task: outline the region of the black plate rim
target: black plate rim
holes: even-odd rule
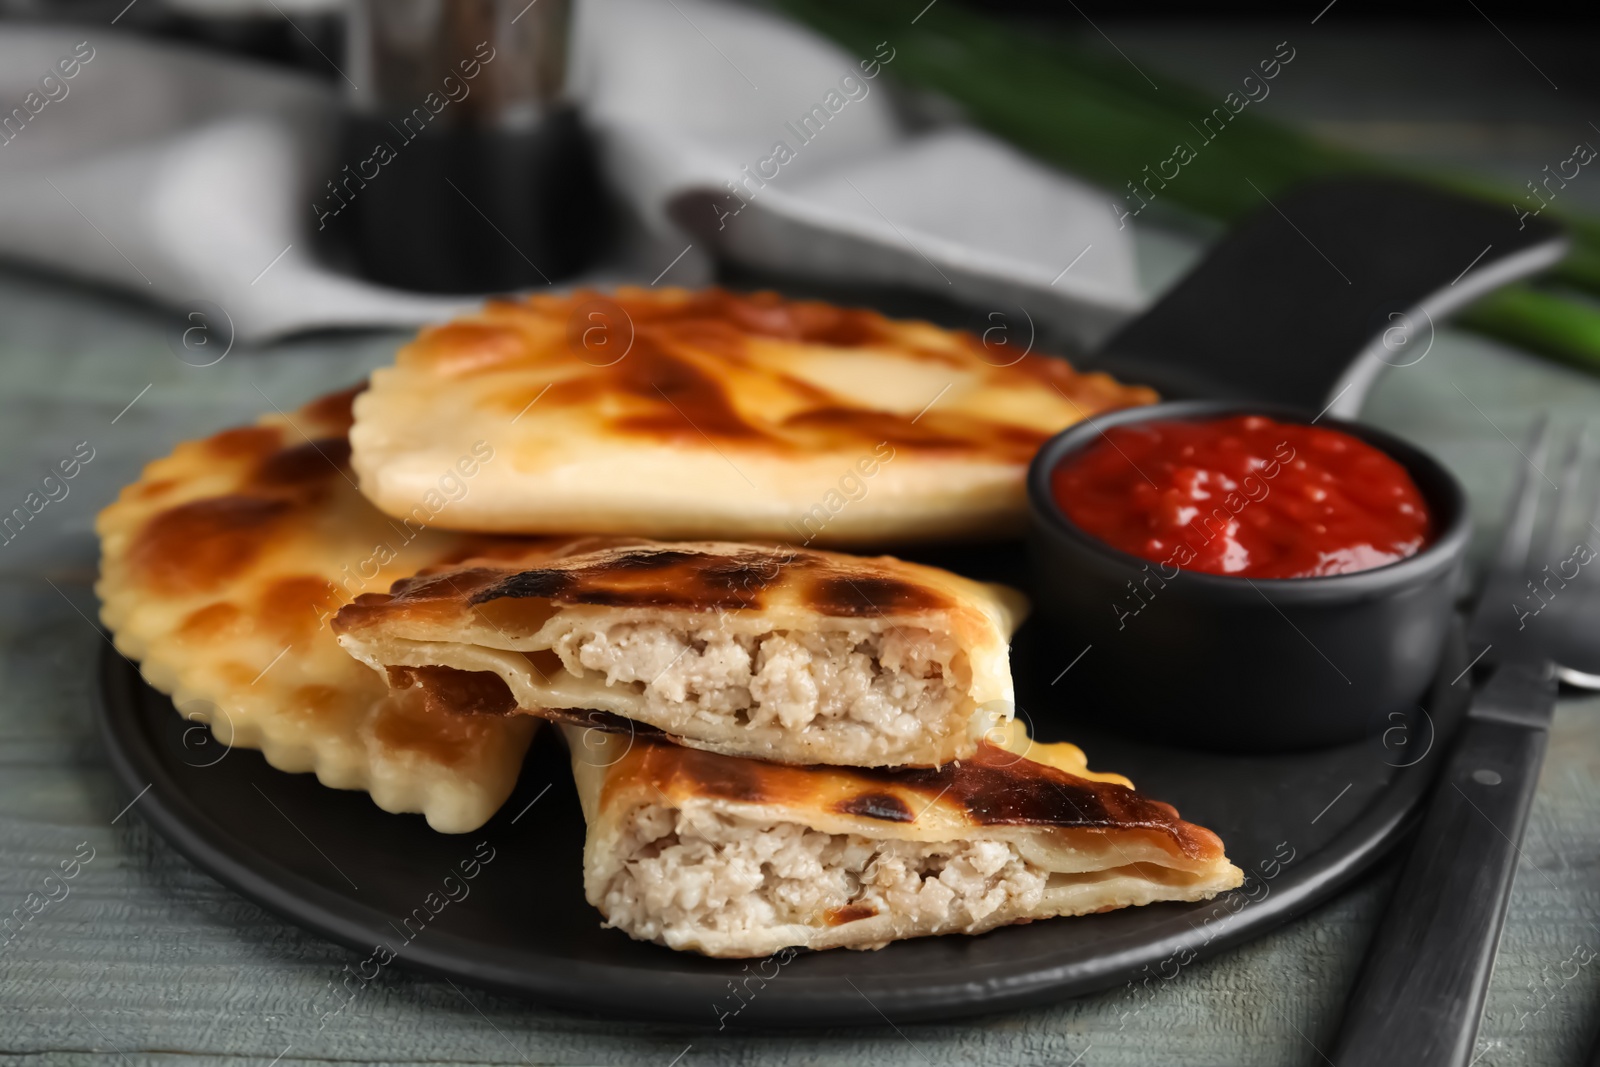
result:
[[[1026,957],[999,964],[977,964],[943,986],[887,987],[843,995],[836,981],[790,974],[772,988],[782,994],[752,999],[729,1027],[854,1025],[960,1017],[1031,1006],[1115,987],[1145,968],[1160,968],[1188,950],[1184,966],[1271,931],[1339,891],[1380,859],[1413,826],[1437,760],[1404,767],[1358,817],[1304,863],[1285,866],[1266,897],[1214,921],[1203,939],[1186,911],[1170,916],[1167,935],[1153,938],[1148,927],[1135,935],[1108,938],[1093,957],[1029,966]],[[107,646],[100,659],[95,705],[111,767],[142,817],[197,867],[267,910],[360,953],[388,938],[388,918],[380,911],[317,885],[250,848],[200,810],[168,773],[134,706],[143,680],[135,666]],[[427,941],[409,944],[395,962],[419,972],[589,1015],[709,1026],[717,1020],[705,1007],[724,995],[725,975],[708,975],[704,982],[662,982],[659,976],[625,967],[562,958],[559,968],[529,969],[526,950],[504,950],[437,930]]]

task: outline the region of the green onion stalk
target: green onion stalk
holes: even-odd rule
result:
[[[1401,166],[1328,144],[1248,111],[1232,115],[1223,137],[1194,126],[1221,103],[1213,96],[1161,77],[1158,90],[1134,64],[1056,37],[985,16],[948,0],[923,8],[919,0],[775,0],[780,8],[853,52],[869,56],[883,40],[896,50],[890,73],[911,85],[939,93],[957,102],[970,120],[1043,160],[1127,196],[1130,210],[1150,198],[1146,187],[1137,198],[1124,189],[1182,144],[1199,147],[1183,166],[1183,178],[1158,188],[1157,199],[1222,222],[1234,221],[1294,184],[1333,174],[1366,173],[1406,176],[1510,205],[1527,198],[1477,178]],[[1600,294],[1600,219],[1551,209],[1571,234],[1572,250],[1545,278],[1578,294],[1523,283],[1502,288],[1473,304],[1457,320],[1468,328],[1600,374],[1600,309],[1581,294]]]

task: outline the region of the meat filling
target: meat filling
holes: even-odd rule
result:
[[[608,685],[630,685],[643,695],[651,720],[672,729],[693,718],[796,731],[808,728],[865,727],[875,736],[909,744],[926,735],[929,727],[943,722],[959,696],[951,673],[952,642],[926,630],[895,628],[881,632],[800,632],[777,630],[762,634],[738,634],[716,629],[691,632],[661,623],[621,623],[599,630],[578,630],[560,636],[553,645],[566,670],[576,675],[601,671]]]
[[[919,932],[979,932],[994,925],[1001,909],[1013,903],[1026,910],[1039,904],[1050,874],[1020,857],[1007,841],[985,840],[933,843],[872,839],[852,834],[827,834],[786,822],[760,824],[702,810],[686,811],[657,804],[634,810],[624,831],[623,854],[631,857],[605,890],[603,906],[609,925],[677,949],[709,932],[734,935],[792,924],[829,928],[891,911],[902,930],[913,924]]]

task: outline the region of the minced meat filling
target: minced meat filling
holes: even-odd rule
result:
[[[923,629],[894,629],[878,633],[803,633],[779,630],[763,634],[736,634],[716,629],[688,632],[664,623],[619,623],[600,630],[579,630],[559,636],[553,646],[567,671],[580,676],[587,671],[603,672],[608,684],[629,684],[638,687],[655,718],[681,721],[689,717],[732,718],[751,727],[771,726],[796,731],[814,723],[855,722],[885,737],[911,742],[945,717],[957,696],[948,679],[948,642]]]
[[[823,927],[891,911],[900,923],[939,932],[977,928],[997,910],[1014,901],[1025,909],[1038,906],[1050,875],[1019,856],[1007,842],[990,840],[931,843],[874,840],[851,834],[827,834],[786,822],[760,824],[704,811],[688,812],[656,804],[633,811],[625,828],[624,854],[631,857],[606,890],[603,908],[610,924],[638,937],[673,945],[708,931],[731,934],[795,923]]]

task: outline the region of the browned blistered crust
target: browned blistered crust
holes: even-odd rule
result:
[[[226,430],[188,446],[201,449],[220,466],[247,465],[226,492],[194,499],[156,512],[144,521],[126,551],[129,580],[156,593],[197,593],[213,590],[248,571],[262,550],[289,528],[306,521],[332,493],[348,491],[350,446],[346,434],[352,422],[351,405],[365,383],[308,403],[294,418],[298,430],[284,426],[251,426]],[[278,579],[278,595],[268,592],[264,615],[314,623],[316,608],[335,606],[336,584],[325,576],[309,574]],[[440,567],[474,557],[526,553],[534,543],[524,538],[452,535],[455,543],[435,561]],[[124,495],[149,499],[172,486],[142,482],[126,487]]]
[[[1152,389],[1120,384],[1104,373],[1082,373],[1056,358],[1023,358],[1006,367],[971,331],[952,331],[937,345],[921,342],[919,333],[874,311],[789,299],[771,291],[743,294],[712,288],[698,291],[629,289],[608,295],[582,290],[569,296],[490,301],[475,318],[426,329],[397,361],[452,380],[548,365],[563,370],[558,380],[497,398],[510,416],[537,398],[543,412],[568,407],[604,414],[605,429],[636,439],[701,446],[707,438],[782,452],[870,448],[885,440],[898,451],[975,456],[1025,464],[1043,441],[1061,427],[1024,427],[1001,415],[939,412],[927,417],[846,404],[839,396],[762,362],[751,349],[764,342],[795,342],[843,348],[891,347],[911,361],[964,373],[978,372],[995,384],[1026,382],[1051,387],[1083,414],[1155,401]],[[630,323],[627,355],[608,366],[583,357],[582,331],[590,321],[574,313],[590,306],[606,311],[611,324]],[[555,333],[541,326],[553,317],[568,328]],[[759,391],[766,403],[753,405],[739,401]]]
[[[892,557],[862,557],[783,545],[712,541],[660,542],[631,538],[590,538],[543,542],[533,558],[467,561],[458,566],[428,569],[394,584],[389,593],[364,594],[340,610],[333,625],[341,644],[400,688],[422,690],[436,707],[510,708],[570,722],[571,716],[548,713],[599,710],[649,723],[689,745],[798,764],[825,762],[856,766],[934,765],[970,753],[982,718],[1009,715],[1011,687],[1006,640],[1027,607],[1019,593]],[[684,661],[682,691],[657,699],[643,680],[615,686],[596,662],[577,670],[556,650],[565,633],[582,626],[623,633],[662,631],[697,652],[728,632],[746,643],[745,671],[718,662],[699,675],[699,661],[680,652],[656,678]],[[837,657],[839,666],[810,675],[809,658],[761,660],[768,640],[781,650],[791,634],[827,636],[832,643],[817,655]],[[776,715],[740,717],[759,700],[790,698],[784,671],[802,674],[815,703],[780,723]],[[900,683],[901,661],[890,659],[880,688],[875,659],[885,641],[925,642],[913,674]],[[864,706],[843,705],[823,718],[815,710],[837,693]],[[732,702],[702,716],[694,712],[704,693]],[[495,675],[471,680],[436,666]]]
[[[539,566],[520,570],[515,560],[496,565],[475,561],[457,568],[435,568],[396,583],[389,594],[364,594],[340,611],[334,629],[345,633],[397,617],[438,618],[494,602],[502,613],[496,624],[537,622],[535,618],[517,620],[515,600],[541,601],[560,606],[587,605],[712,612],[767,609],[777,597],[825,617],[872,618],[939,612],[961,607],[956,598],[939,589],[907,577],[905,564],[889,558],[856,557],[777,545],[745,545],[719,554],[676,548],[669,544],[616,542],[624,547],[613,550],[601,538],[573,542],[573,549],[602,549],[574,554],[571,548]]]
[[[895,823],[912,823],[930,816],[955,819],[968,828],[1028,827],[1092,833],[1141,831],[1167,840],[1191,860],[1210,862],[1223,857],[1222,841],[1208,829],[1183,821],[1171,805],[1147,798],[1122,784],[1086,779],[981,742],[975,757],[939,767],[895,770],[816,766],[798,767],[708,753],[639,735],[606,777],[599,808],[605,811],[615,791],[649,783],[674,805],[691,798],[714,798],[744,803],[831,811]]]

